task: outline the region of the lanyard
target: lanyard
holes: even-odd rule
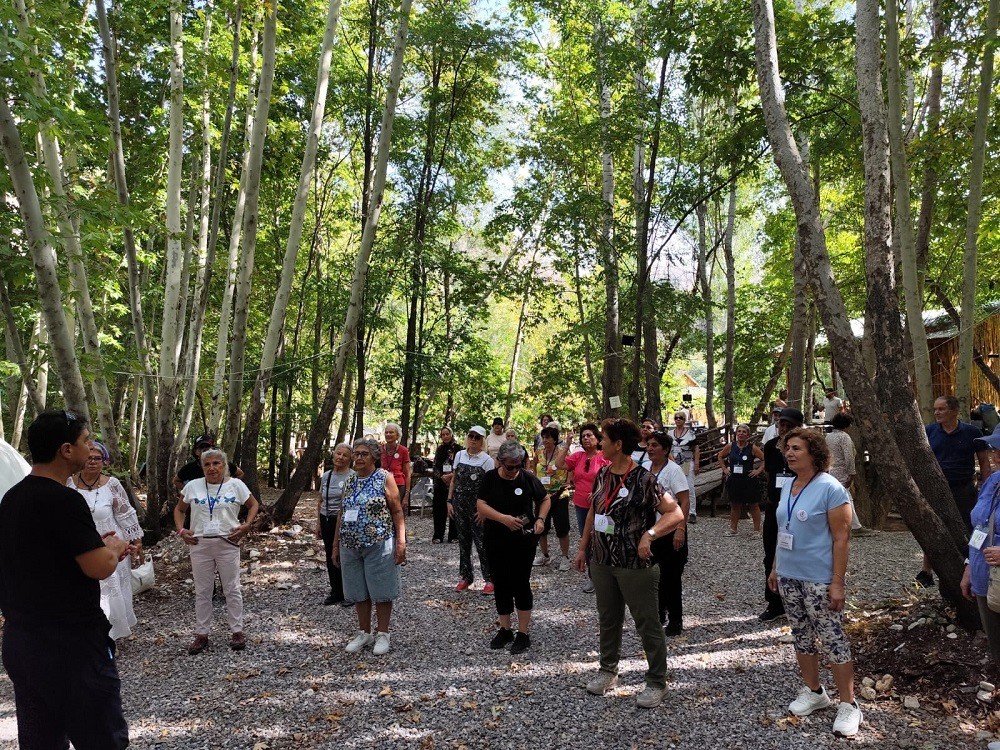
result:
[[[214,498],[212,497],[207,479],[205,479],[205,484],[206,492],[210,515],[210,520],[212,519],[214,511],[214,507],[217,503],[222,492],[224,482],[219,484],[219,489]]]
[[[788,511],[788,515],[785,528],[786,532],[789,529],[792,516],[794,510],[805,489],[806,489],[817,474],[815,474],[810,479],[794,497],[794,501],[792,498],[791,488],[789,494],[790,501]]]
[[[987,523],[988,525],[997,509],[998,505],[1000,505],[1000,483],[998,483],[994,490],[990,503],[990,510],[987,519]],[[993,539],[990,540],[991,545],[993,544],[996,536],[995,528],[994,530]]]
[[[617,487],[616,485],[612,491],[610,481],[608,486],[610,491],[605,495],[604,512],[607,513],[613,503],[619,492],[625,485],[626,480],[635,467],[631,465],[628,471],[618,479]],[[609,466],[609,475],[616,476],[611,472]]]

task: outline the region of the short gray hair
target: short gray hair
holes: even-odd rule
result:
[[[354,449],[361,446],[367,447],[371,454],[377,468],[381,468],[381,453],[382,449],[380,444],[375,439],[369,438],[363,438],[355,441],[353,445]]]
[[[402,436],[402,429],[398,424],[394,423],[387,423],[383,429],[383,433],[390,429],[394,429],[398,435]]]
[[[519,443],[512,441],[506,441],[498,448],[497,458],[498,462],[505,463],[511,461],[523,462],[526,457],[526,451]]]
[[[216,447],[212,447],[203,451],[199,459],[200,465],[204,465],[206,458],[220,458],[224,467],[224,477],[228,479],[229,477],[229,463],[227,454],[221,449]]]

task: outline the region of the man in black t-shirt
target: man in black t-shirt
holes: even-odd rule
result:
[[[792,475],[785,460],[782,448],[784,436],[793,429],[802,426],[804,421],[803,415],[797,408],[785,407],[776,416],[778,435],[767,442],[763,447],[764,463],[767,479],[767,500],[764,506],[764,517],[762,531],[764,554],[765,583],[764,589],[767,606],[758,618],[767,623],[785,615],[784,605],[779,594],[770,590],[766,583],[774,563],[777,545],[778,525],[776,513],[784,482]]]
[[[101,539],[82,494],[65,486],[70,474],[83,468],[92,448],[86,421],[67,411],[42,412],[28,429],[28,443],[33,462],[32,472],[7,492],[0,504],[0,609],[6,619],[1,657],[14,689],[20,747],[36,750],[64,750],[71,741],[77,750],[115,750],[129,746],[128,729],[122,713],[119,678],[114,658],[115,642],[109,638],[110,625],[101,608],[99,581],[114,574],[120,559],[129,553],[129,545],[113,534]]]
[[[196,439],[192,451],[193,459],[178,470],[173,480],[174,485],[178,491],[182,491],[187,482],[205,477],[200,460],[202,452],[207,449],[216,447],[215,441],[211,435],[203,435]],[[243,478],[244,472],[235,464],[230,462],[228,466],[230,478]]]

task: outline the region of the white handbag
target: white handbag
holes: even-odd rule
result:
[[[155,576],[152,557],[147,557],[140,566],[136,567],[131,570],[131,582],[133,595],[141,593],[152,588],[155,584]]]

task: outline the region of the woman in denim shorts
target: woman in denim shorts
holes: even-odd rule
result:
[[[795,715],[803,717],[833,704],[819,680],[820,652],[830,663],[841,702],[832,728],[835,735],[848,737],[856,734],[863,717],[854,695],[854,669],[849,641],[844,630],[844,605],[852,514],[849,497],[843,485],[826,471],[829,465],[829,451],[822,431],[798,428],[785,435],[784,457],[796,479],[783,485],[776,515],[778,524],[776,563],[768,579],[769,587],[780,594],[793,634],[797,662],[805,685],[788,709]]]
[[[345,602],[355,604],[359,625],[359,633],[346,647],[347,653],[356,653],[374,643],[374,655],[384,655],[390,648],[389,626],[393,604],[400,594],[399,566],[405,562],[406,548],[405,523],[397,485],[391,474],[379,468],[381,446],[374,440],[359,440],[354,443],[353,466],[355,474],[344,487],[341,513],[338,519],[333,546],[334,562],[339,562],[342,574]],[[377,630],[374,637],[371,632],[372,601],[375,603]]]

